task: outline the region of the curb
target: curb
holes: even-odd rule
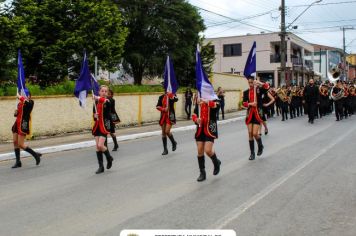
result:
[[[86,141],[69,144],[65,144],[61,145],[38,148],[34,150],[43,154],[59,152],[79,149],[91,147],[95,146],[95,140]],[[149,132],[133,134],[121,136],[118,136],[117,139],[118,142],[122,141],[126,141],[155,136],[161,135],[161,130],[156,130],[158,131],[153,131]],[[175,132],[180,132],[192,130],[196,129],[196,125],[190,125],[182,127],[174,128],[171,130]],[[10,160],[14,159],[14,153],[12,152],[0,154],[0,161]],[[246,117],[243,116],[242,117],[238,117],[220,121],[218,121],[218,124],[226,124],[242,120]],[[28,157],[31,155],[26,152],[21,151],[21,157]],[[108,143],[112,143],[112,139],[108,137]]]

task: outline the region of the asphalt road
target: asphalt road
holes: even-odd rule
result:
[[[34,166],[34,160],[30,158],[23,160],[23,168],[11,170],[12,162],[0,162],[0,235],[117,235],[123,229],[233,229],[240,235],[356,235],[356,117],[340,122],[334,122],[334,116],[329,116],[311,125],[303,118],[283,122],[275,118],[269,122],[270,134],[263,137],[265,151],[262,157],[252,161],[248,160],[249,153],[246,127],[242,121],[219,126],[220,137],[216,142],[216,153],[222,161],[221,174],[217,176],[212,175],[213,166],[207,159],[207,180],[202,183],[195,182],[199,174],[193,132],[188,131],[175,134],[178,144],[178,150],[165,157],[160,156],[162,150],[160,137],[154,137],[120,143],[119,152],[114,154],[115,159],[113,168],[101,175],[95,175],[97,165],[94,148],[85,149],[45,155],[39,168]]]

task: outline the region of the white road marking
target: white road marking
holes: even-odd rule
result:
[[[340,142],[353,132],[354,132],[355,128],[353,128],[346,133],[340,136],[331,143],[327,147],[322,149],[318,152],[311,158],[305,161],[295,168],[261,191],[252,197],[247,201],[241,205],[231,211],[226,215],[215,223],[214,225],[208,228],[221,229],[227,226],[231,222],[239,218],[242,214],[255,205],[264,198],[282,185],[292,177],[302,170],[314,161],[319,158],[324,154],[331,149]]]

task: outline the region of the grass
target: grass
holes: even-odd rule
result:
[[[74,81],[66,81],[60,84],[51,86],[41,89],[39,85],[28,84],[27,87],[30,91],[32,96],[37,96],[60,95],[72,95],[74,91],[75,83]],[[125,93],[141,93],[164,92],[163,87],[160,85],[117,85],[113,86],[109,86],[116,94]],[[17,89],[15,86],[4,86],[0,88],[0,96],[15,96]],[[186,89],[186,87],[180,87],[178,92],[184,92]]]

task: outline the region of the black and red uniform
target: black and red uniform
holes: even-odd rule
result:
[[[245,119],[246,125],[247,125],[251,123],[260,125],[263,121],[262,116],[263,112],[263,104],[262,97],[267,94],[269,87],[270,87],[268,83],[264,83],[262,87],[256,87],[256,92],[257,96],[255,95],[255,91],[253,87],[248,89],[244,91],[243,96],[243,106],[247,108],[246,121]],[[256,97],[257,107],[252,107],[248,105],[248,103],[252,103],[255,101],[255,97]]]
[[[17,134],[21,136],[25,136],[30,134],[31,113],[33,109],[34,104],[33,100],[20,96],[19,98],[19,102],[17,106],[17,111],[14,116],[16,117],[16,121],[14,123],[12,127],[12,132]],[[29,153],[34,157],[36,161],[36,165],[40,164],[42,154],[36,152],[28,146],[23,150]],[[14,153],[15,151],[16,162],[14,166],[11,168],[17,168],[22,167],[22,164],[20,160],[20,148],[15,146]]]
[[[217,114],[220,107],[219,100],[211,100],[206,103],[196,104],[193,115],[192,114],[192,119],[197,125],[195,136],[196,142],[210,142],[214,143],[214,140],[218,138],[217,118]],[[200,175],[197,180],[199,182],[206,180],[205,161],[205,156],[203,155],[197,157],[200,171]],[[209,156],[213,163],[214,167],[213,175],[219,174],[220,170],[221,161],[217,157],[216,153]],[[200,124],[197,123],[198,119],[200,119]]]
[[[167,93],[160,96],[157,103],[156,108],[158,110],[161,112],[160,116],[159,125],[161,126],[168,125],[172,126],[176,123],[176,119],[175,112],[174,103],[178,101],[178,99],[176,95],[171,93]],[[168,154],[167,143],[167,137],[169,138],[172,144],[172,151],[175,151],[177,147],[177,143],[174,138],[171,132],[169,130],[169,133],[166,133],[162,135],[163,151],[162,155],[166,155]],[[165,109],[168,108],[167,112]],[[163,131],[166,132],[168,131]]]
[[[105,98],[101,97],[100,97],[96,103],[96,111],[93,109],[94,116],[94,120],[95,122],[92,131],[93,136],[96,136],[107,137],[108,134],[110,134],[112,120],[111,119],[111,105],[109,100]],[[94,112],[98,112],[97,113],[96,117]]]
[[[17,106],[17,111],[14,116],[16,117],[16,120],[12,127],[12,132],[22,136],[26,136],[26,135],[30,134],[30,129],[31,113],[33,109],[34,104],[33,100],[29,99],[28,100],[24,97],[22,95],[19,99],[19,102]]]
[[[156,107],[161,113],[160,119],[159,122],[160,126],[163,126],[164,124],[173,125],[176,123],[176,118],[175,114],[174,103],[178,101],[178,100],[177,96],[171,93],[169,93],[167,94],[161,95],[158,100]],[[164,111],[164,110],[168,105],[168,111]],[[167,102],[168,100],[168,104]]]
[[[208,141],[213,142],[215,141],[213,140],[218,138],[217,119],[217,113],[219,109],[219,102],[217,101],[209,101],[208,104],[204,103],[195,106],[194,112],[192,116],[192,120],[196,123],[199,117],[200,119],[200,125],[197,125],[196,133],[195,134],[195,138],[197,142],[204,142]],[[199,115],[199,109],[200,111],[200,118]]]
[[[350,111],[352,115],[355,113],[356,109],[356,91],[355,93],[356,88],[352,85],[352,89],[351,87],[349,92],[350,96],[349,94],[350,98]]]

